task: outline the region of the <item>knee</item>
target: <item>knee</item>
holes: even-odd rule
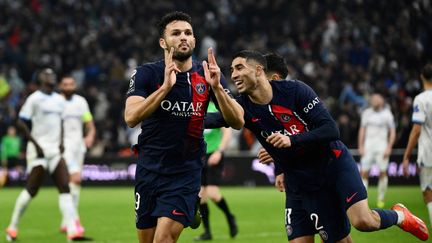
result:
[[[70,191],[70,189],[68,183],[59,183],[61,184],[57,186],[60,193],[69,193]]]
[[[172,234],[168,233],[170,232],[166,232],[164,233],[157,234],[156,233],[154,242],[159,243],[172,243],[176,242],[176,236]]]
[[[79,185],[81,184],[81,177],[76,177],[72,176],[70,179],[70,182],[74,184]]]
[[[26,189],[32,198],[36,197],[36,196],[38,192],[39,188],[38,186],[34,186],[28,185],[26,188]]]

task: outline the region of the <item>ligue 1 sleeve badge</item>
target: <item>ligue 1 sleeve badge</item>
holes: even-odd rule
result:
[[[197,93],[199,94],[203,94],[206,90],[206,86],[202,83],[198,83],[195,87]]]

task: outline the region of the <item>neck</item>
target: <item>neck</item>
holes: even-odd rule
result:
[[[432,82],[425,82],[424,80],[423,85],[425,90],[428,90],[432,89]]]
[[[256,87],[254,89],[248,96],[251,100],[254,103],[263,105],[268,104],[269,104],[273,97],[273,93],[272,88],[269,82],[265,79],[259,78],[259,82],[258,80]]]
[[[185,72],[191,69],[192,67],[192,57],[190,57],[186,60],[181,62],[177,60],[174,60],[174,61],[176,64],[178,68],[181,72]]]

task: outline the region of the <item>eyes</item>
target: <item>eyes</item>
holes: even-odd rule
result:
[[[185,34],[183,35],[189,36],[193,36],[193,31],[188,29],[189,30],[180,31],[182,30],[173,30],[171,33],[172,36],[179,36],[183,33]]]
[[[244,69],[245,67],[243,65],[239,64],[240,65],[235,65],[233,68],[232,66],[230,70],[231,72],[232,74],[236,69],[236,71],[240,71]]]

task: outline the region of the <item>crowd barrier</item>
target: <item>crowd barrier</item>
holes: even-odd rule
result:
[[[136,163],[136,158],[128,157],[87,157],[85,163],[82,175],[83,185],[105,186],[117,186],[133,185]],[[273,164],[268,165],[260,164],[256,157],[249,153],[226,154],[222,180],[222,185],[229,186],[268,186],[273,184],[275,179]],[[402,151],[397,150],[391,155],[388,169],[389,181],[390,185],[419,185],[418,173],[418,169],[415,163],[411,162],[409,166],[409,177],[404,177],[401,164],[402,158]],[[24,172],[13,169],[9,171],[8,185],[13,186],[24,185],[26,175]],[[379,174],[379,170],[375,165],[370,172],[370,184],[375,185]],[[53,185],[48,175],[44,182],[45,185]],[[359,157],[354,149],[352,152],[356,161],[359,161]]]

